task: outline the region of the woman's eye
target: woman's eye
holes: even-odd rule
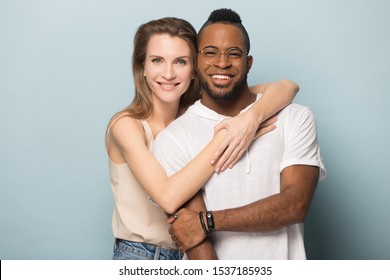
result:
[[[157,63],[161,63],[161,59],[159,58],[153,58],[152,61],[152,63],[159,64]]]
[[[187,63],[187,61],[183,59],[179,59],[178,61],[177,59],[177,64],[182,65],[186,65]]]

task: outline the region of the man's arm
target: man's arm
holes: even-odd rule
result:
[[[174,241],[178,240],[176,243],[181,251],[186,251],[188,258],[191,259],[204,260],[217,259],[217,255],[211,242],[207,237],[206,239],[201,225],[199,217],[199,211],[206,211],[206,207],[202,195],[202,190],[200,190],[192,199],[185,204],[186,208],[178,212],[178,216],[176,220],[171,219],[170,221],[173,222],[169,231],[171,234]],[[198,232],[187,231],[186,228],[182,228],[183,225],[187,225],[198,230]],[[191,214],[196,214],[196,216],[187,216],[186,214],[188,210]],[[188,241],[193,246],[187,247],[186,245]],[[183,220],[183,223],[177,222]]]
[[[213,211],[215,230],[220,231],[257,232],[264,232],[278,229],[293,224],[303,222],[307,213],[319,179],[319,168],[315,166],[301,165],[292,165],[284,169],[281,174],[281,192],[271,196],[241,207],[217,211]],[[199,219],[198,213],[203,210],[196,208],[180,210],[179,218],[174,223],[172,229],[181,244],[182,250],[190,248],[197,245],[196,242],[204,238],[204,234]],[[192,238],[185,238],[191,234]]]
[[[289,225],[303,222],[307,213],[318,182],[319,174],[319,168],[314,166],[300,165],[294,165],[285,168],[281,174],[281,192],[245,206],[233,209],[228,209],[214,212],[215,229],[221,231],[259,232],[269,231],[281,228]]]

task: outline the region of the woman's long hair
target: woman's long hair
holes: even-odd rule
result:
[[[120,115],[128,115],[134,118],[141,119],[146,119],[153,113],[152,92],[144,76],[144,64],[146,57],[148,43],[153,34],[167,34],[173,37],[178,37],[186,41],[190,49],[193,68],[195,78],[192,80],[188,89],[181,97],[179,105],[179,112],[182,112],[200,98],[200,90],[198,81],[195,74],[197,54],[197,34],[193,26],[188,22],[182,19],[171,17],[167,17],[157,20],[153,20],[139,26],[134,38],[134,49],[132,59],[132,68],[135,85],[135,95],[133,100],[130,105],[114,115],[109,122],[108,127],[113,123],[111,122]]]

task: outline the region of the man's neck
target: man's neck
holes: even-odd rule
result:
[[[237,115],[244,109],[251,104],[256,101],[256,94],[251,93],[247,86],[242,94],[233,99],[229,100],[220,100],[211,98],[207,93],[203,92],[202,93],[201,103],[205,106],[221,115],[228,116],[232,117]]]

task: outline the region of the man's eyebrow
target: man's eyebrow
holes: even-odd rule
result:
[[[203,49],[205,48],[209,48],[218,49],[216,46],[208,45],[206,46],[204,46]]]
[[[229,50],[239,50],[244,51],[240,48],[242,47],[235,46],[233,47],[231,47],[227,48],[227,52]],[[204,46],[203,49],[210,48],[214,49],[219,50],[219,48],[215,46]]]

